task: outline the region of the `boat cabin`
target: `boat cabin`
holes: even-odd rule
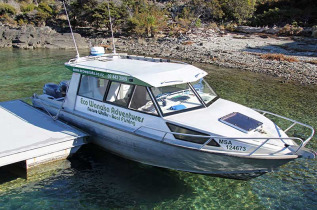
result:
[[[78,91],[77,95],[82,97],[101,102],[140,112],[158,116],[164,116],[206,107],[218,98],[216,94],[203,78],[207,73],[191,65],[180,63],[170,63],[165,60],[159,60],[151,59],[152,63],[146,60],[139,60],[133,59],[138,57],[127,56],[125,59],[119,58],[106,62],[100,59],[83,61],[77,64],[67,63],[65,66],[75,73],[81,73]]]
[[[106,55],[102,56],[91,56],[69,61],[65,66],[73,72],[73,74],[65,103],[65,110],[69,109],[112,122],[117,127],[131,131],[141,129],[143,130],[150,126],[158,131],[151,131],[151,137],[155,136],[159,139],[172,135],[161,131],[172,132],[179,132],[187,134],[208,136],[212,133],[197,129],[201,124],[196,122],[196,126],[184,126],[184,123],[175,123],[175,120],[165,118],[170,116],[206,108],[218,99],[218,96],[203,78],[207,73],[201,69],[185,63],[179,62],[171,62],[165,59],[146,58],[138,56],[116,55]],[[201,147],[209,138],[195,138],[187,136],[173,135],[179,140],[186,140],[190,144],[195,143],[197,147]],[[208,144],[219,146],[214,140]],[[157,120],[158,117],[163,120]],[[191,121],[189,117],[187,121]]]
[[[74,74],[72,80],[78,82],[70,85],[75,86],[79,88],[70,88],[68,92],[68,99],[76,94],[76,102],[75,109],[83,111],[84,106],[89,107],[86,110],[96,113],[95,111],[103,113],[109,109],[102,110],[107,104],[110,109],[114,106],[122,108],[130,111],[142,113],[149,115],[162,117],[201,108],[207,107],[218,98],[216,94],[203,78],[207,73],[202,70],[191,65],[179,62],[169,62],[169,60],[148,58],[133,56],[115,55],[117,56],[100,56],[96,57],[92,56],[70,61],[65,64],[68,69],[72,70]]]

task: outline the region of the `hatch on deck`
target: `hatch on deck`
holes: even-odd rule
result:
[[[232,113],[220,118],[219,121],[224,123],[241,131],[245,133],[247,133],[252,130],[255,129],[263,124],[263,123],[252,118],[242,114],[238,112],[234,112]]]

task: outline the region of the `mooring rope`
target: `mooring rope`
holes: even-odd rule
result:
[[[59,109],[57,113],[54,117],[53,119],[54,121],[58,119],[60,112],[61,111],[66,100],[67,94],[69,88],[69,84],[68,84],[66,89],[66,93],[64,97],[63,101],[60,108]]]
[[[46,108],[44,104],[41,100],[41,99],[38,98],[40,103],[41,103],[41,105],[51,118],[55,121],[55,116],[52,116],[51,114]],[[35,95],[34,93],[33,98],[37,97],[36,93]]]

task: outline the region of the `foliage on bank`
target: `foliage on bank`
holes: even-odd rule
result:
[[[134,34],[138,36],[154,36],[160,32],[168,33],[171,35],[185,32],[195,27],[206,26],[213,28],[225,28],[228,30],[234,30],[236,24],[250,25],[255,26],[285,26],[283,34],[291,35],[300,33],[303,26],[310,26],[317,25],[317,0],[209,0],[183,0],[179,1],[173,0],[111,0],[109,6],[115,32],[118,33]],[[0,19],[2,23],[13,25],[21,25],[30,24],[38,26],[46,25],[63,27],[67,25],[61,1],[47,0],[22,0],[17,1],[11,1],[12,4],[0,3]],[[67,7],[69,11],[72,24],[75,29],[81,27],[93,28],[97,31],[109,31],[110,25],[108,15],[108,1],[92,0],[72,0],[67,2]]]

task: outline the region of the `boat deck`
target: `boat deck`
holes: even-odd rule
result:
[[[0,102],[0,167],[7,165],[24,161],[26,169],[42,163],[65,158],[74,153],[80,148],[80,146],[86,143],[87,134],[58,120],[55,121],[45,113],[20,100],[13,100],[15,101]]]

